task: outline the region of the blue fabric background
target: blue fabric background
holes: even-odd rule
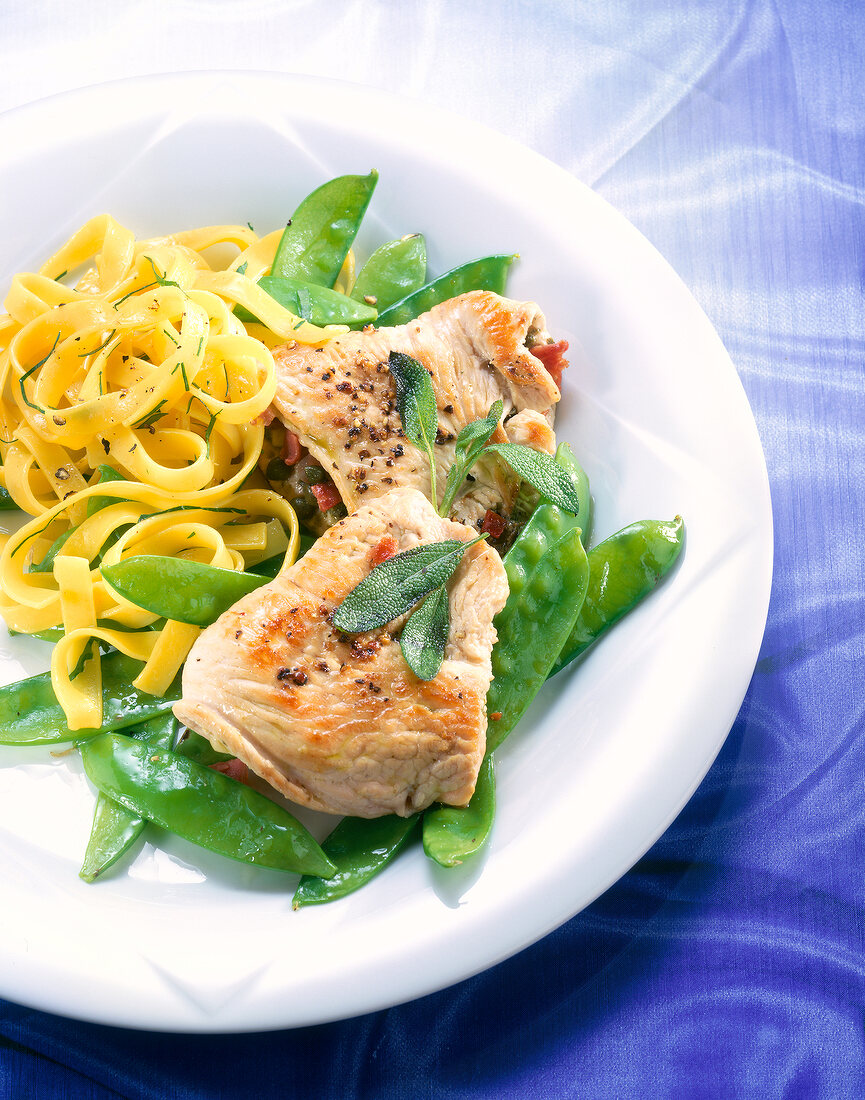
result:
[[[0,1097],[225,1098],[258,1095],[340,1098],[678,1097],[843,1098],[865,1095],[863,911],[863,721],[865,330],[862,289],[865,140],[865,6],[859,1],[755,0],[462,4],[333,3],[322,38],[320,5],[260,1],[243,6],[190,2],[97,4],[50,32],[44,5],[9,5],[0,16],[5,106],[69,85],[162,68],[257,66],[341,76],[404,91],[458,109],[524,140],[595,187],[637,225],[676,267],[718,329],[740,372],[764,442],[772,488],[776,529],[775,580],[764,645],[747,698],[719,758],[679,820],[629,874],[586,911],[514,959],[440,994],[365,1018],[298,1031],[225,1038],[141,1034],[67,1021],[10,1004],[0,1004]],[[58,58],[71,50],[88,59],[88,70],[64,73]],[[125,56],[104,48],[124,42]]]

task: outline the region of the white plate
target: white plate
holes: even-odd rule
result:
[[[303,78],[230,73],[161,77],[96,87],[17,110],[0,119],[0,282],[36,265],[87,217],[106,210],[145,236],[199,224],[250,221],[260,230],[279,226],[304,194],[333,175],[379,168],[381,180],[357,248],[362,252],[390,237],[419,230],[427,235],[434,272],[487,252],[520,251],[508,293],[540,302],[553,333],[572,342],[558,427],[585,465],[596,497],[596,539],[638,518],[685,516],[688,543],[678,572],[579,665],[549,684],[499,755],[499,812],[489,849],[477,864],[446,874],[414,850],[368,887],[333,905],[291,912],[293,878],[233,865],[172,839],[145,848],[129,869],[91,887],[76,877],[89,826],[93,799],[74,757],[54,761],[43,749],[0,753],[0,995],[41,1009],[112,1024],[163,1029],[219,1031],[277,1028],[352,1016],[426,994],[493,965],[547,933],[597,897],[640,857],[680,811],[713,760],[743,699],[762,637],[770,587],[772,536],[767,476],[755,425],[733,366],[705,316],[669,266],[629,223],[567,173],[509,140],[463,120],[362,88]],[[45,667],[46,649],[33,642],[2,640],[2,675],[9,681]]]

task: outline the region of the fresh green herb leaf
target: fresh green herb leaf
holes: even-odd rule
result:
[[[208,424],[204,437],[205,443],[209,446],[210,438],[214,427],[215,427],[218,417],[218,413],[213,413]]]
[[[134,288],[117,300],[117,302],[113,303],[113,307],[116,311],[127,300],[136,294],[152,288],[160,284],[156,280],[138,287]]]
[[[163,398],[156,405],[150,413],[146,414],[138,421],[133,424],[133,428],[140,429],[146,429],[150,427],[159,419],[163,416],[162,407],[166,402],[167,399]]]
[[[337,628],[348,633],[357,633],[377,628],[397,618],[410,609],[428,593],[446,583],[456,569],[467,548],[486,537],[482,535],[472,541],[448,540],[418,545],[379,564],[349,593],[333,614],[332,621]]]
[[[528,481],[532,485],[548,500],[562,509],[575,515],[579,512],[579,500],[573,481],[564,469],[556,463],[553,457],[527,446],[512,444],[495,444],[487,447],[486,452],[499,454],[524,481]]]
[[[116,329],[112,329],[105,341],[97,347],[90,351],[86,351],[83,353],[79,353],[78,358],[85,358],[91,355],[94,355],[105,349],[115,336]]]
[[[439,510],[441,515],[446,516],[463,481],[495,431],[503,410],[503,404],[500,398],[491,407],[487,417],[478,419],[468,424],[462,429],[457,438],[453,464],[448,473],[443,500]]]
[[[248,261],[245,261],[236,269],[236,273],[243,275],[246,273],[248,266]]]
[[[430,465],[431,487],[433,504],[437,506],[437,496],[434,443],[438,429],[437,404],[429,373],[418,361],[401,352],[391,351],[389,355],[388,366],[396,384],[398,409],[406,438],[426,452]]]
[[[157,284],[164,287],[173,286],[181,290],[180,284],[173,280],[167,279],[167,270],[160,274],[152,257],[145,256],[154,273],[155,279]]]
[[[445,585],[441,585],[430,593],[406,621],[399,641],[405,661],[420,680],[431,680],[437,675],[443,661],[450,625],[448,592]]]
[[[306,287],[301,286],[296,290],[296,295],[299,315],[305,320],[309,320],[312,315],[312,304],[310,292]]]
[[[54,352],[60,339],[61,334],[59,330],[53,344],[50,350],[46,356],[31,367],[23,374],[19,380],[19,385],[23,400],[28,406],[41,413],[45,414],[45,410],[40,406],[31,402],[27,396],[24,383],[33,373],[44,365],[50,358]]]

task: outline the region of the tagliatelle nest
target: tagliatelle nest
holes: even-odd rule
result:
[[[271,265],[281,232],[261,238],[244,226],[214,226],[141,242],[109,216],[88,221],[38,272],[15,275],[0,323],[0,445],[5,486],[15,503],[36,518],[7,540],[0,558],[0,613],[13,631],[63,633],[52,658],[52,680],[72,730],[101,725],[101,685],[97,639],[147,663],[135,685],[156,695],[168,688],[197,634],[197,628],[171,622],[152,630],[156,619],[103,585],[99,567],[131,554],[168,554],[239,570],[289,546],[288,562],[296,555],[297,521],[289,504],[254,478],[263,438],[261,416],[272,400],[276,382],[270,346],[286,338],[318,345],[343,328],[321,329],[293,315],[255,283]],[[202,253],[216,245],[232,245],[235,258],[227,269],[214,270]],[[238,303],[260,320],[245,327],[232,310]]]

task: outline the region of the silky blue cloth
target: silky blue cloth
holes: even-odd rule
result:
[[[334,5],[332,30],[359,24],[357,46],[369,52],[366,67],[344,60],[343,75],[431,98],[507,130],[589,182],[636,224],[672,263],[710,316],[735,361],[754,411],[767,457],[776,527],[775,579],[764,644],[746,700],[716,763],[678,820],[633,870],[583,913],[522,954],[456,987],[384,1013],[299,1031],[225,1038],[145,1034],[76,1023],[10,1004],[0,1004],[0,1097],[230,1098],[261,1095],[336,1098],[684,1097],[843,1098],[865,1096],[863,852],[863,690],[865,419],[863,273],[865,178],[865,9],[860,0],[819,4],[800,0],[546,4],[509,1],[487,7],[489,50],[480,15],[457,3]],[[285,8],[299,29],[309,29],[309,3],[243,5],[243,17],[266,21]],[[230,19],[224,4],[176,4],[173,19]],[[321,55],[298,66],[328,75],[335,63]],[[368,60],[387,64],[392,51],[396,75],[385,79]],[[146,65],[138,48],[130,72]]]

